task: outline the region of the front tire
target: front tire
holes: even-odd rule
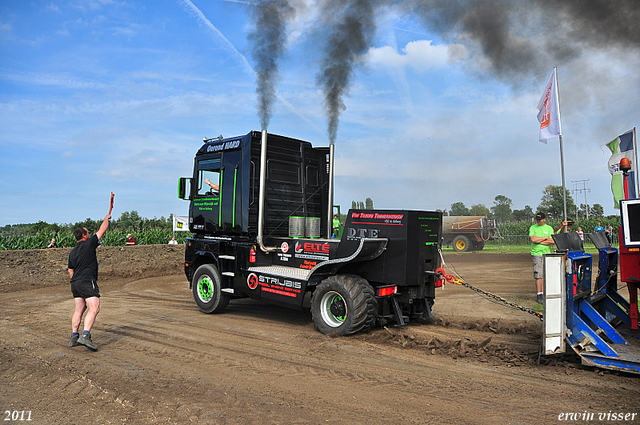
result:
[[[374,290],[366,280],[356,275],[339,275],[329,277],[321,282],[313,293],[311,304],[311,313],[317,328],[322,334],[344,336],[356,333],[373,325],[375,321],[375,316],[377,309],[377,302],[374,295]]]
[[[228,304],[230,297],[226,294],[222,293],[221,288],[221,277],[215,265],[209,264],[204,264],[197,268],[192,281],[192,289],[194,298],[200,310],[205,313],[218,313],[224,310]]]

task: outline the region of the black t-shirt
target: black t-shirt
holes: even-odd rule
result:
[[[69,254],[68,268],[75,270],[71,281],[87,280],[92,281],[97,281],[98,273],[98,266],[96,250],[99,244],[99,240],[96,234],[95,234],[85,241],[79,241]]]

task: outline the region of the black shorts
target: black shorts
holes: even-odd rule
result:
[[[91,280],[81,280],[77,281],[71,281],[71,291],[74,298],[81,298],[86,299],[94,297],[100,297],[99,288],[96,281]]]

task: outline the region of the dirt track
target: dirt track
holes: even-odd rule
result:
[[[377,329],[348,338],[329,338],[316,331],[308,311],[292,311],[247,300],[232,301],[223,315],[204,315],[198,311],[181,270],[184,247],[99,248],[102,309],[92,334],[99,352],[67,347],[73,306],[66,275],[66,249],[0,253],[0,397],[2,411],[30,411],[34,424],[98,424],[117,423],[150,424],[287,424],[291,423],[386,424],[556,424],[559,413],[595,413],[595,420],[578,422],[599,423],[598,412],[640,413],[640,377],[583,367],[573,354],[544,359],[537,363],[541,324],[534,316],[491,303],[465,288],[450,286],[438,291],[434,312],[437,317],[428,323],[412,323],[403,328]],[[452,254],[447,256],[469,283],[529,307],[534,305],[529,255],[501,254]],[[634,422],[601,421],[607,423],[640,423],[637,414]]]

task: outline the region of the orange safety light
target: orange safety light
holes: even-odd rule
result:
[[[388,287],[378,288],[378,296],[380,297],[392,295],[397,293],[397,286],[391,286],[393,287]]]
[[[619,167],[624,173],[628,172],[631,168],[631,164],[629,159],[625,157],[620,160]]]

